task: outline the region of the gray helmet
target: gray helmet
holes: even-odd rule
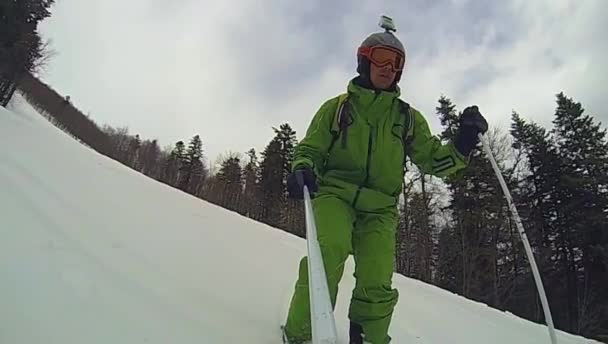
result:
[[[360,47],[370,47],[384,45],[401,51],[405,59],[406,53],[404,46],[401,42],[391,31],[396,31],[395,27],[390,18],[385,16],[382,16],[379,26],[385,29],[385,32],[380,32],[374,33],[369,36],[361,43]],[[358,63],[357,72],[365,79],[369,81],[370,61],[364,56],[357,54]],[[402,72],[398,72],[393,87],[398,83],[402,75]]]
[[[388,46],[397,49],[402,52],[405,57],[405,49],[403,45],[397,37],[390,31],[385,31],[387,32],[382,32],[374,33],[369,36],[362,42],[361,47],[371,47],[381,45]]]

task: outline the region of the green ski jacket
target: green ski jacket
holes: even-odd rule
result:
[[[348,93],[325,101],[313,118],[302,141],[296,146],[292,170],[306,166],[311,168],[317,176],[319,185],[319,193],[329,193],[337,195],[358,210],[369,211],[380,210],[395,206],[402,189],[406,156],[425,173],[440,177],[450,175],[467,166],[467,158],[457,151],[452,143],[444,144],[436,137],[432,135],[427,122],[420,112],[411,107],[406,107],[407,113],[403,112],[399,89],[393,92],[372,90],[358,86],[351,79],[347,89]],[[348,97],[349,115],[344,126],[338,125],[340,109],[345,96]]]

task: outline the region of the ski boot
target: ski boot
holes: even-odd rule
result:
[[[353,322],[350,322],[349,337],[350,337],[349,342],[349,344],[371,344],[371,343],[364,340],[364,336],[363,331],[361,325],[358,324]]]

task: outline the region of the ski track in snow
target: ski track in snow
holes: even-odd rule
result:
[[[279,327],[284,318],[295,280],[299,260],[306,251],[305,241],[188,195],[146,177],[80,144],[45,120],[17,94],[7,110],[0,108],[0,287],[0,343],[232,343],[271,344],[280,342]],[[395,343],[437,344],[442,343],[484,344],[549,343],[546,327],[465,299],[436,287],[395,274],[394,283],[401,295],[390,331]],[[335,313],[341,343],[346,344],[348,300],[354,284],[352,259],[348,259]],[[598,343],[558,331],[559,344]]]

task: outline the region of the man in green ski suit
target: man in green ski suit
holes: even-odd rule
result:
[[[444,144],[431,134],[426,120],[420,112],[399,99],[400,93],[398,85],[405,63],[405,49],[388,27],[385,32],[372,34],[362,44],[358,51],[358,75],[348,84],[347,93],[328,100],[322,105],[312,120],[305,136],[296,148],[292,171],[288,179],[288,190],[291,198],[302,199],[305,184],[313,194],[313,207],[317,229],[331,300],[334,306],[346,259],[352,253],[354,257],[356,285],[353,291],[349,311],[351,343],[387,344],[391,341],[388,331],[393,311],[398,299],[398,291],[392,288],[392,278],[395,267],[395,245],[398,216],[397,206],[404,176],[404,164],[407,156],[425,173],[441,177],[449,175],[467,166],[469,154],[478,142],[478,133],[486,133],[487,123],[476,106],[466,108],[460,118],[459,131],[453,143]],[[307,261],[305,256],[299,264],[299,275],[284,328],[284,340],[289,344],[310,343],[311,329]]]

